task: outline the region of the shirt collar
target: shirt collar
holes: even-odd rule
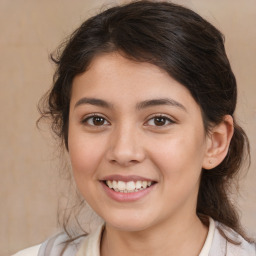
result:
[[[76,255],[77,256],[100,256],[100,247],[101,239],[105,226],[106,225],[102,224],[92,233],[86,237],[78,251]],[[213,240],[215,228],[215,223],[213,219],[209,217],[209,229],[207,237],[203,247],[199,255],[200,256],[208,256],[210,251]]]

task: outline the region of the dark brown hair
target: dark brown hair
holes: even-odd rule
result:
[[[207,215],[242,234],[239,218],[236,210],[230,199],[230,187],[234,182],[245,157],[249,157],[249,145],[247,137],[243,130],[238,125],[234,117],[237,98],[237,89],[236,80],[225,52],[223,35],[212,25],[193,11],[173,3],[148,1],[136,1],[131,3],[110,8],[87,20],[79,27],[59,49],[56,55],[52,58],[57,66],[53,86],[47,95],[47,104],[41,108],[42,117],[51,117],[53,130],[60,138],[68,151],[68,127],[69,107],[72,82],[75,76],[86,71],[92,60],[96,55],[116,51],[127,58],[140,62],[149,62],[165,70],[171,76],[187,88],[201,109],[206,132],[210,130],[212,126],[220,123],[225,115],[231,115],[234,119],[234,133],[228,153],[223,162],[212,170],[202,170],[201,182],[198,197],[197,212],[200,217]]]

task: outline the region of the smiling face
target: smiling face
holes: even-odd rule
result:
[[[75,180],[78,188],[82,195],[91,207],[106,221],[107,225],[123,230],[143,230],[171,220],[188,216],[196,216],[196,204],[201,172],[207,148],[207,138],[205,134],[200,108],[186,88],[173,79],[164,71],[150,63],[137,63],[120,56],[117,52],[96,57],[91,64],[89,70],[74,78],[70,106],[68,145]]]

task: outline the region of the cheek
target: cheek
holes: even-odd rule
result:
[[[70,134],[69,139],[69,154],[74,174],[74,176],[87,176],[92,175],[97,168],[98,165],[103,154],[103,148],[102,141],[99,140],[101,139],[95,139],[93,140],[86,136],[81,136]]]
[[[162,203],[165,204],[168,202],[171,204],[168,204],[171,209],[175,209],[183,204],[189,204],[194,207],[196,204],[196,200],[199,187],[201,171],[201,166],[202,164],[201,159],[196,152],[195,148],[188,144],[185,139],[180,139],[175,141],[170,145],[165,144],[158,148],[152,153],[154,164],[157,168],[160,176],[160,187],[162,198],[163,198]]]
[[[150,153],[151,157],[150,157],[154,162],[155,166],[157,166],[161,171],[161,173],[170,183],[177,184],[178,179],[182,183],[189,182],[192,177],[195,181],[195,177],[197,179],[201,172],[203,158],[204,152],[204,144],[201,139],[196,139],[196,137],[192,137],[195,139],[191,139],[192,136],[181,135],[173,137],[159,143],[158,142],[158,147],[153,147]]]

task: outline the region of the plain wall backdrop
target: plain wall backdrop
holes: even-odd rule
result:
[[[112,6],[115,1],[101,0],[47,0],[43,1],[35,0],[0,0],[0,84],[1,88],[0,101],[1,114],[0,135],[1,144],[0,153],[1,162],[0,191],[0,256],[9,255],[20,249],[40,243],[49,236],[57,232],[57,205],[62,185],[59,175],[60,168],[56,144],[45,126],[43,131],[39,131],[35,124],[38,117],[37,106],[38,101],[51,85],[54,66],[49,60],[49,54],[54,51],[61,41],[85,19],[98,12],[103,4]],[[248,174],[241,184],[241,194],[237,201],[241,210],[242,222],[250,234],[256,237],[256,145],[256,48],[256,0],[176,0],[176,2],[191,8],[211,22],[224,33],[226,40],[226,48],[232,67],[237,79],[239,96],[237,114],[238,119],[248,134],[251,144],[252,164]],[[116,1],[120,3],[125,1]]]

